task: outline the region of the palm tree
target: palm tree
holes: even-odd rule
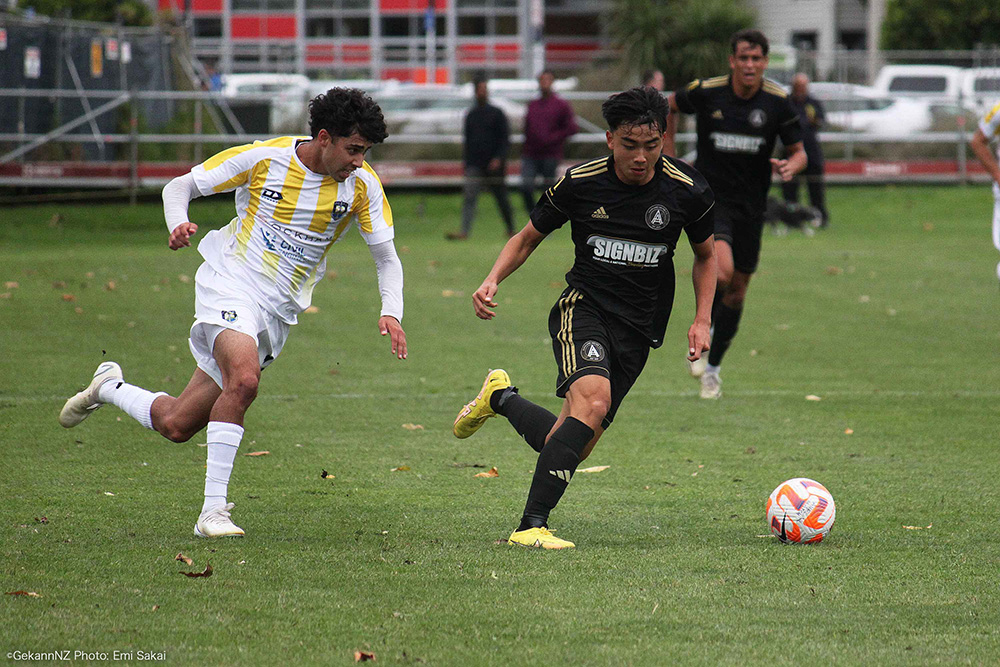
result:
[[[628,67],[635,72],[651,69],[660,69],[664,74],[668,89],[682,85],[695,78],[713,76],[724,72],[730,50],[729,39],[733,32],[753,26],[755,15],[739,0],[617,0],[612,11],[612,33],[616,41],[623,49]]]

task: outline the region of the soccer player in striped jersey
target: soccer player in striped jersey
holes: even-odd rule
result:
[[[189,346],[198,366],[187,386],[177,398],[124,383],[119,365],[110,361],[100,364],[89,386],[68,400],[59,416],[63,427],[74,427],[104,404],[113,403],[144,426],[176,442],[184,442],[207,426],[208,458],[203,506],[193,532],[200,537],[242,536],[245,532],[231,520],[227,489],[237,450],[242,439],[244,415],[257,394],[261,371],[277,358],[298,315],[310,306],[313,289],[326,270],[327,253],[356,224],[375,261],[382,306],[377,325],[381,335],[390,337],[392,353],[401,360],[407,357],[407,341],[400,323],[403,315],[403,276],[401,263],[395,251],[393,217],[378,176],[364,160],[365,152],[388,136],[380,106],[358,89],[333,88],[309,103],[311,137],[278,137],[225,150],[172,181],[162,191],[171,251],[189,246],[199,227],[187,215],[191,199],[235,190],[236,216],[226,227],[208,232],[197,247],[204,260],[196,275],[195,322],[191,328]]]
[[[664,140],[666,154],[675,155],[675,112],[696,114],[697,156],[695,166],[705,177],[716,195],[715,236],[719,291],[714,299],[712,348],[709,355],[690,365],[691,375],[701,380],[700,397],[707,399],[721,398],[720,368],[723,357],[737,331],[750,280],[759,263],[766,200],[773,170],[786,183],[808,166],[798,116],[784,91],[778,84],[765,78],[769,48],[767,37],[755,30],[741,30],[731,37],[730,74],[692,82],[669,96],[671,114]],[[771,158],[778,136],[786,148],[786,158]]]
[[[641,86],[609,97],[601,109],[608,124],[607,143],[612,154],[570,169],[558,183],[548,189],[531,212],[529,223],[506,244],[485,280],[472,297],[476,316],[487,321],[495,316],[497,285],[515,271],[547,236],[569,221],[576,259],[566,278],[568,285],[549,314],[549,330],[557,365],[556,396],[566,399],[558,416],[520,396],[503,369],[490,371],[478,396],[460,411],[452,429],[458,438],[470,437],[491,417],[501,414],[539,455],[520,524],[509,537],[509,544],[555,549],[574,548],[574,543],[551,534],[547,521],[579,465],[591,452],[644,367],[650,351],[661,346],[673,303],[675,282],[673,255],[683,235],[694,251],[692,274],[696,299],[695,319],[688,331],[688,360],[695,360],[708,349],[710,310],[716,283],[712,219],[713,193],[703,177],[693,168],[677,159],[660,155],[667,112],[666,99],[655,89]]]
[[[994,206],[992,224],[992,237],[995,248],[1000,252],[1000,161],[1000,147],[995,155],[990,146],[991,142],[1000,141],[1000,103],[998,103],[982,118],[976,131],[970,143],[975,154],[986,169],[993,181],[992,188],[994,199]],[[997,274],[1000,279],[1000,262],[997,266]]]

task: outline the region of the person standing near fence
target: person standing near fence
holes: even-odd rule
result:
[[[488,103],[488,81],[484,74],[474,77],[475,103],[466,115],[464,123],[464,184],[462,218],[460,231],[447,233],[446,238],[450,240],[463,240],[468,238],[476,211],[478,197],[483,188],[488,188],[494,195],[509,237],[515,234],[513,214],[505,181],[506,161],[510,143],[508,120],[502,109]]]
[[[996,154],[991,150],[990,143],[1000,140],[1000,103],[998,103],[982,118],[976,131],[970,143],[973,151],[993,180],[992,185],[994,200],[994,206],[992,224],[992,237],[995,248],[1000,252],[1000,163],[998,159],[1000,155],[1000,149]],[[997,274],[1000,279],[1000,262],[997,266]]]
[[[798,204],[800,181],[804,180],[808,189],[810,205],[818,210],[821,216],[820,226],[826,228],[829,223],[829,216],[825,203],[824,158],[817,134],[825,120],[824,106],[818,100],[808,94],[809,78],[805,73],[798,73],[793,77],[790,101],[792,106],[798,114],[803,144],[808,160],[808,164],[801,174],[782,184],[783,195],[786,202]]]
[[[525,119],[525,136],[522,152],[522,193],[526,210],[530,214],[535,205],[536,180],[541,176],[543,191],[555,184],[555,174],[559,163],[563,156],[564,145],[567,139],[578,131],[574,113],[568,102],[553,92],[554,74],[546,69],[538,77],[540,96],[529,103]]]

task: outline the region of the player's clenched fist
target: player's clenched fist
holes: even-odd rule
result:
[[[488,309],[492,308],[496,308],[498,304],[493,300],[498,288],[497,284],[492,282],[487,281],[480,286],[473,295],[473,303],[476,315],[480,318],[486,320],[490,320],[495,316],[495,312]]]
[[[177,226],[173,231],[170,236],[168,243],[170,249],[174,250],[190,246],[190,238],[196,234],[198,227],[195,223],[186,222]]]

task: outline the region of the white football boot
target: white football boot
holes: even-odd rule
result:
[[[718,399],[722,396],[721,386],[722,382],[718,373],[703,373],[701,377],[701,383],[700,398],[705,399]]]
[[[707,354],[703,353],[697,361],[688,361],[689,372],[692,377],[697,379],[702,377],[706,369],[708,362]]]
[[[230,517],[230,512],[234,507],[233,502],[217,507],[202,513],[199,517],[194,529],[195,536],[205,538],[228,537],[241,537],[245,534],[242,528],[235,525]]]
[[[99,389],[105,382],[112,381],[122,382],[123,378],[121,368],[117,363],[108,361],[100,364],[94,374],[91,382],[87,388],[67,400],[59,416],[59,423],[66,428],[72,428],[79,424],[104,404],[99,399]]]

